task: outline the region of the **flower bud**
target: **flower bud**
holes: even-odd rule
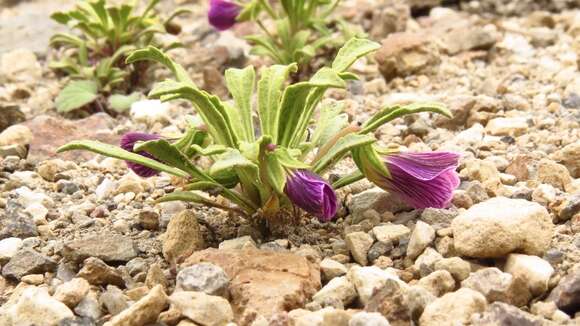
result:
[[[135,153],[133,149],[136,143],[142,141],[147,141],[160,139],[161,137],[157,135],[153,134],[142,133],[136,132],[131,132],[124,134],[120,141],[120,145],[124,150],[129,151]],[[159,172],[155,170],[137,163],[126,161],[127,166],[134,172],[138,175],[145,178],[153,176],[158,174]],[[148,158],[155,159],[152,155],[146,152],[142,151],[136,153]]]
[[[326,222],[331,220],[336,214],[338,207],[338,203],[336,195],[333,188],[324,180],[317,175],[307,170],[296,170],[288,177],[285,189],[285,193],[292,202],[294,204],[304,210],[316,216],[322,221]]]
[[[241,11],[241,7],[237,4],[230,1],[224,0],[210,0],[210,8],[208,13],[208,17],[209,23],[217,29],[221,31],[226,30],[232,27],[236,22],[237,17]]]

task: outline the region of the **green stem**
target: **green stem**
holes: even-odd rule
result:
[[[333,183],[332,186],[335,190],[337,190],[341,188],[363,179],[365,177],[364,176],[360,170],[356,170],[351,173],[341,178]]]

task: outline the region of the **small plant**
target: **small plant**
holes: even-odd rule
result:
[[[378,112],[362,125],[350,124],[340,105],[319,105],[326,91],[331,88],[345,89],[347,81],[357,77],[346,70],[358,59],[377,49],[380,45],[364,39],[351,39],[338,53],[331,66],[318,70],[309,81],[300,82],[286,86],[285,81],[290,73],[297,69],[296,64],[271,66],[262,69],[256,85],[254,67],[227,70],[224,78],[234,101],[225,102],[195,86],[182,67],[154,47],[132,52],[127,62],[154,60],[163,64],[173,72],[176,80],[167,80],[156,85],[148,96],[163,100],[186,99],[193,103],[202,121],[192,123],[183,136],[175,141],[155,135],[128,132],[122,139],[121,148],[89,140],[72,142],[62,147],[58,151],[82,149],[125,160],[134,172],[144,177],[152,176],[161,171],[187,179],[187,185],[159,200],[161,201],[180,200],[199,203],[241,213],[247,216],[259,215],[270,221],[281,212],[291,212],[295,206],[316,216],[323,221],[330,221],[336,214],[339,203],[334,190],[366,177],[379,186],[400,196],[416,207],[446,207],[459,180],[455,170],[458,164],[458,155],[453,153],[402,153],[378,146],[373,134],[380,126],[403,115],[420,112],[433,112],[449,116],[450,112],[439,104],[421,104],[387,107]],[[348,155],[352,155],[359,169],[330,183],[321,177]],[[209,158],[209,168],[202,168],[195,163],[202,157]],[[224,205],[212,197],[220,195],[229,200],[230,205]],[[255,105],[252,99],[257,86]]]
[[[51,39],[51,45],[64,48],[63,58],[59,61],[51,62],[50,67],[67,74],[73,79],[62,91],[56,99],[57,110],[64,113],[83,107],[96,101],[96,107],[101,110],[110,109],[117,111],[127,110],[130,104],[138,99],[138,94],[125,95],[138,85],[149,65],[145,63],[129,66],[125,64],[126,55],[131,51],[150,45],[157,45],[155,35],[171,32],[178,33],[179,29],[172,25],[173,18],[187,10],[181,9],[176,11],[167,19],[162,21],[155,11],[155,7],[161,0],[150,0],[142,12],[137,9],[139,1],[133,1],[133,4],[124,4],[117,6],[106,5],[105,0],[80,0],[72,11],[52,13],[51,18],[58,23],[68,26],[78,32],[73,34],[57,33]],[[176,42],[163,47],[166,51],[179,46],[181,44]],[[103,102],[103,98],[117,92],[110,97],[107,106]]]
[[[351,32],[356,29],[342,20],[333,18],[332,14],[341,0],[284,0],[278,1],[252,0],[241,4],[235,1],[219,0],[211,0],[208,15],[209,22],[219,30],[230,29],[236,22],[253,21],[260,29],[263,34],[248,36],[247,40],[253,45],[252,53],[269,57],[277,64],[290,64],[295,62],[302,65],[310,61],[321,48],[336,49],[352,37],[362,34]],[[266,26],[263,20],[265,16],[272,20],[272,26]]]

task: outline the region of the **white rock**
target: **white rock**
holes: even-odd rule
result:
[[[384,225],[380,225],[373,228],[373,232],[377,240],[381,242],[386,242],[384,243],[390,242],[397,243],[401,238],[405,237],[411,233],[410,229],[404,225],[400,224],[390,224],[392,223]]]
[[[467,325],[472,315],[483,312],[487,305],[485,297],[480,293],[470,289],[462,288],[455,292],[445,294],[428,305],[421,316],[419,324],[422,326],[461,325]]]
[[[411,235],[409,243],[407,249],[407,257],[414,258],[418,256],[424,251],[427,246],[432,243],[435,238],[435,230],[428,224],[422,221],[418,221]]]
[[[23,125],[13,125],[0,132],[0,146],[21,145],[25,146],[31,143],[33,139],[33,135],[29,128]]]
[[[388,320],[379,313],[375,312],[370,312],[372,313],[362,311],[357,313],[353,315],[349,322],[348,326],[390,326]]]
[[[354,284],[360,299],[363,304],[367,304],[375,290],[383,287],[388,280],[394,280],[400,283],[402,283],[401,286],[405,286],[406,284],[400,280],[396,274],[381,269],[375,266],[364,267],[354,266],[349,271],[347,275],[350,281]]]
[[[417,282],[417,286],[419,286],[425,289],[435,296],[439,297],[446,293],[453,291],[455,288],[456,283],[452,275],[447,271],[443,270],[439,270],[432,273],[422,278]]]
[[[21,248],[22,244],[22,239],[14,237],[10,237],[12,238],[8,238],[0,240],[0,264],[7,261],[15,255],[17,251]]]
[[[34,203],[34,204],[27,206],[24,212],[28,213],[33,219],[36,224],[46,224],[46,217],[48,213],[48,209],[43,205],[40,203]]]
[[[176,280],[176,291],[194,291],[203,292],[207,294],[227,297],[228,293],[229,278],[221,267],[210,263],[199,263],[182,269],[178,274]]]
[[[554,226],[550,216],[545,208],[539,204],[521,199],[510,199],[503,197],[496,197],[475,205],[455,218],[452,222],[455,249],[459,254],[471,257],[484,258],[501,257],[516,251],[532,255],[542,255],[549,247],[551,241]]]
[[[27,207],[34,204],[41,204],[47,207],[53,207],[54,203],[52,199],[47,195],[43,193],[31,191],[28,187],[21,187],[14,190],[17,195],[19,196],[18,200],[23,206]]]
[[[328,281],[333,279],[333,278],[341,276],[347,274],[347,268],[341,263],[329,258],[326,258],[321,261],[320,266],[321,272],[324,280]]]
[[[151,125],[157,122],[161,123],[165,123],[170,121],[170,109],[168,103],[163,103],[159,100],[144,100],[133,103],[131,106],[130,113],[131,117],[135,122],[139,123],[143,123]]]
[[[526,305],[531,298],[531,294],[523,279],[515,277],[509,273],[505,273],[495,267],[481,269],[476,272],[469,274],[471,275],[460,284],[464,288],[469,288],[479,292],[485,296],[489,303],[497,301],[508,303],[517,306]]]
[[[557,191],[552,185],[546,184],[540,184],[532,193],[532,200],[542,205],[547,207],[550,203],[556,201]]]
[[[471,127],[467,129],[460,132],[454,137],[453,142],[458,145],[469,146],[475,145],[481,143],[485,134],[485,129],[481,124],[477,123]]]
[[[511,274],[515,277],[520,277],[524,279],[534,296],[538,296],[547,291],[550,278],[554,272],[554,268],[545,260],[539,257],[520,254],[510,254],[507,259],[504,271]]]
[[[452,257],[450,258],[444,258],[434,263],[435,270],[445,270],[451,273],[456,281],[460,282],[468,277],[471,271],[471,267],[469,263],[459,257]]]
[[[113,194],[116,188],[116,183],[110,179],[106,178],[96,187],[95,192],[96,198],[99,202],[100,201],[107,199]]]
[[[40,64],[39,64],[35,54],[31,51],[26,49],[16,49],[3,54],[0,60],[0,79],[4,79],[11,82],[36,82],[42,77],[42,70]]]
[[[330,299],[338,299],[346,306],[353,302],[354,299],[356,299],[357,295],[354,285],[345,275],[340,277],[335,277],[313,296],[313,300],[317,302],[324,302]]]
[[[86,296],[88,292],[90,287],[89,282],[82,278],[75,278],[71,280],[60,285],[57,289],[54,295],[54,298],[64,303],[69,307],[73,308]]]
[[[365,232],[360,231],[358,232],[353,232],[346,235],[345,239],[346,245],[354,259],[358,263],[363,266],[367,266],[368,260],[367,255],[369,250],[373,244],[373,238]]]
[[[249,236],[242,236],[244,237],[240,237],[223,241],[219,244],[218,248],[222,250],[233,249],[241,249],[256,248],[256,244],[254,240]]]
[[[172,305],[179,310],[182,314],[196,323],[205,326],[221,326],[233,320],[233,312],[229,303],[226,299],[218,296],[211,296],[202,292],[184,291],[172,293],[169,299]]]
[[[486,127],[486,131],[490,134],[496,136],[518,136],[524,134],[528,129],[527,118],[523,117],[516,117],[512,118],[496,118],[489,121]]]
[[[30,287],[24,290],[17,303],[8,310],[11,316],[13,325],[33,325],[54,326],[58,325],[60,321],[66,318],[73,318],[74,316],[71,310],[63,303],[51,297],[45,288]]]

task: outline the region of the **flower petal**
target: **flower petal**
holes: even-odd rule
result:
[[[285,193],[294,204],[304,210],[318,217],[323,221],[330,221],[336,214],[338,206],[336,195],[332,187],[325,181],[317,175],[305,170],[297,170],[293,175],[288,178],[285,189]]]
[[[395,165],[407,172],[409,174],[419,179],[426,180],[431,180],[450,169],[456,170],[460,156],[458,153],[448,152],[422,152],[420,153],[401,153],[390,155],[387,158],[389,165]]]
[[[153,134],[144,133],[136,132],[131,132],[126,134],[121,138],[120,143],[121,148],[127,151],[134,152],[133,148],[137,142],[144,141],[156,140],[161,138],[160,136]],[[145,166],[132,162],[126,161],[127,166],[134,172],[138,175],[145,178],[157,175],[159,172],[155,170]],[[136,153],[142,156],[153,159],[155,159],[152,155],[146,152],[143,151]]]
[[[237,17],[240,12],[241,8],[236,4],[232,2],[224,0],[211,0],[210,4],[210,8],[208,14],[208,19],[211,25],[218,29],[222,31],[231,28],[236,22]]]

